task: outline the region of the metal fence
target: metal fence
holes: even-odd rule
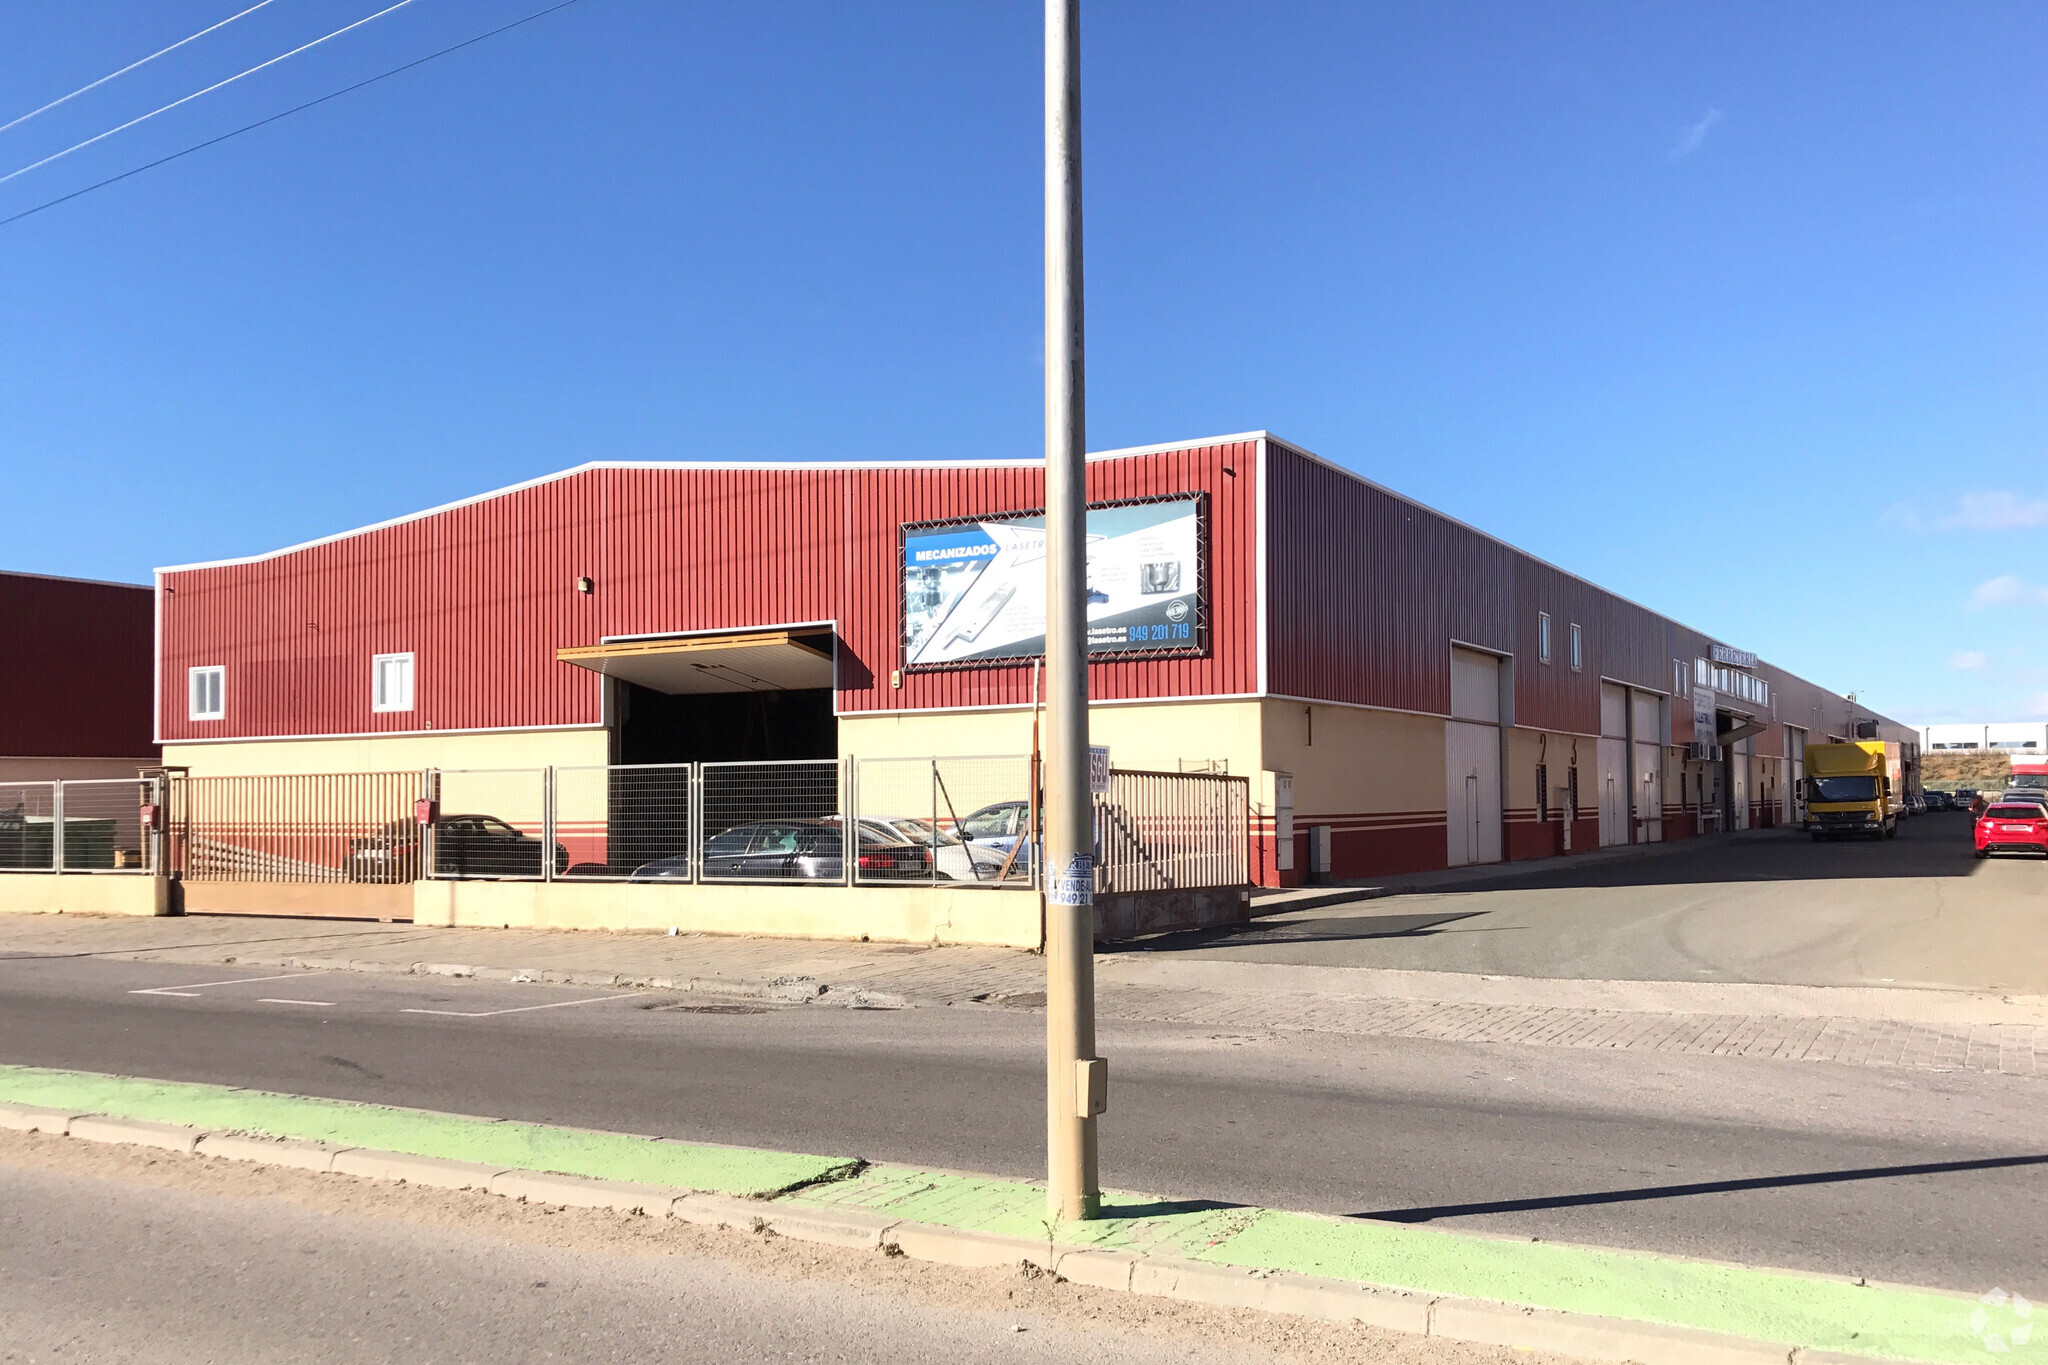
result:
[[[780,762],[699,764],[699,830],[697,880],[705,882],[773,882],[841,884],[845,883],[849,834],[842,819],[842,764],[837,760],[799,760]]]
[[[155,777],[0,783],[0,871],[153,874],[159,861],[156,812],[161,802],[159,782]]]
[[[1096,798],[1097,881],[1100,892],[1124,892],[1245,886],[1249,881],[1249,783],[1244,777],[1189,773],[1119,771],[1112,773],[1109,791]]]
[[[428,876],[438,879],[540,879],[566,872],[569,862],[567,850],[552,831],[551,768],[473,770],[437,769],[425,774],[429,798],[434,804],[432,821],[426,832]]]
[[[695,769],[691,764],[561,768],[553,771],[553,832],[567,859],[563,880],[620,880],[641,872],[641,879],[691,877],[693,868]]]
[[[420,865],[420,841],[414,802],[425,793],[422,773],[404,772],[207,777],[171,776],[168,797],[169,870],[187,881],[403,883],[417,879]]]
[[[421,878],[1026,888],[1037,884],[1039,851],[1034,764],[1028,755],[513,769],[170,779],[168,868],[188,880],[405,883]],[[1095,804],[1097,887],[1108,893],[1241,886],[1249,880],[1249,782],[1224,775],[1117,771]],[[53,871],[60,837],[65,870],[152,870],[155,865],[142,814],[150,787],[128,782],[0,784],[0,869]]]
[[[854,808],[863,843],[855,878],[860,883],[921,881],[938,884],[1017,888],[1033,885],[1037,864],[1031,760],[1029,755],[858,759],[854,784]],[[916,856],[906,858],[898,844],[910,844]]]

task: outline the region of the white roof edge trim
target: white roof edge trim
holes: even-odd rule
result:
[[[1038,459],[983,460],[769,461],[594,461],[381,521],[257,554],[159,567],[156,574],[190,572],[258,563],[424,519],[575,476],[603,470],[689,471],[836,471],[874,469],[936,469],[1021,468],[1042,465]],[[1088,453],[1086,460],[1094,462],[1262,439],[1267,433],[1258,431]]]

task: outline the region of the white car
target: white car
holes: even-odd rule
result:
[[[893,816],[864,816],[861,823],[884,837],[920,845],[931,852],[935,869],[940,877],[951,880],[992,882],[1002,879],[1007,850],[964,841],[950,831],[938,830],[926,818]],[[1008,872],[1009,879],[1024,879],[1028,874],[1021,857],[1012,862]]]

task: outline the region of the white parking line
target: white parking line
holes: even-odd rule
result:
[[[334,1007],[334,1002],[298,999],[276,998],[260,998],[256,1003],[272,1003],[276,1004],[313,1006],[330,1008]]]
[[[464,1018],[478,1018],[556,1008],[630,998],[651,993],[650,991],[638,991],[618,995],[488,1011],[468,1012],[421,1008],[404,1008],[399,1012]]]
[[[196,997],[202,989],[237,984],[244,984],[302,977],[316,974],[308,972],[301,972],[267,977],[247,978],[201,983],[191,983],[180,988],[151,988],[131,990],[129,994],[140,994],[185,997]]]

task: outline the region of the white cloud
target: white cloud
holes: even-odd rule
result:
[[[2002,575],[1977,584],[1967,605],[1972,611],[1995,607],[2048,604],[2048,588],[2028,584],[2015,575]]]
[[[2028,499],[2009,491],[1970,492],[1960,496],[1958,509],[1937,519],[1934,524],[1938,529],[2000,531],[2048,527],[2048,499]]]
[[[1988,658],[1985,652],[1972,650],[1955,653],[1948,661],[1948,668],[1958,670],[1973,670],[1986,668],[1988,664]]]
[[[1704,142],[1710,131],[1725,116],[1719,109],[1710,107],[1700,119],[1683,129],[1678,140],[1667,153],[1667,160],[1676,162],[1696,152]]]

